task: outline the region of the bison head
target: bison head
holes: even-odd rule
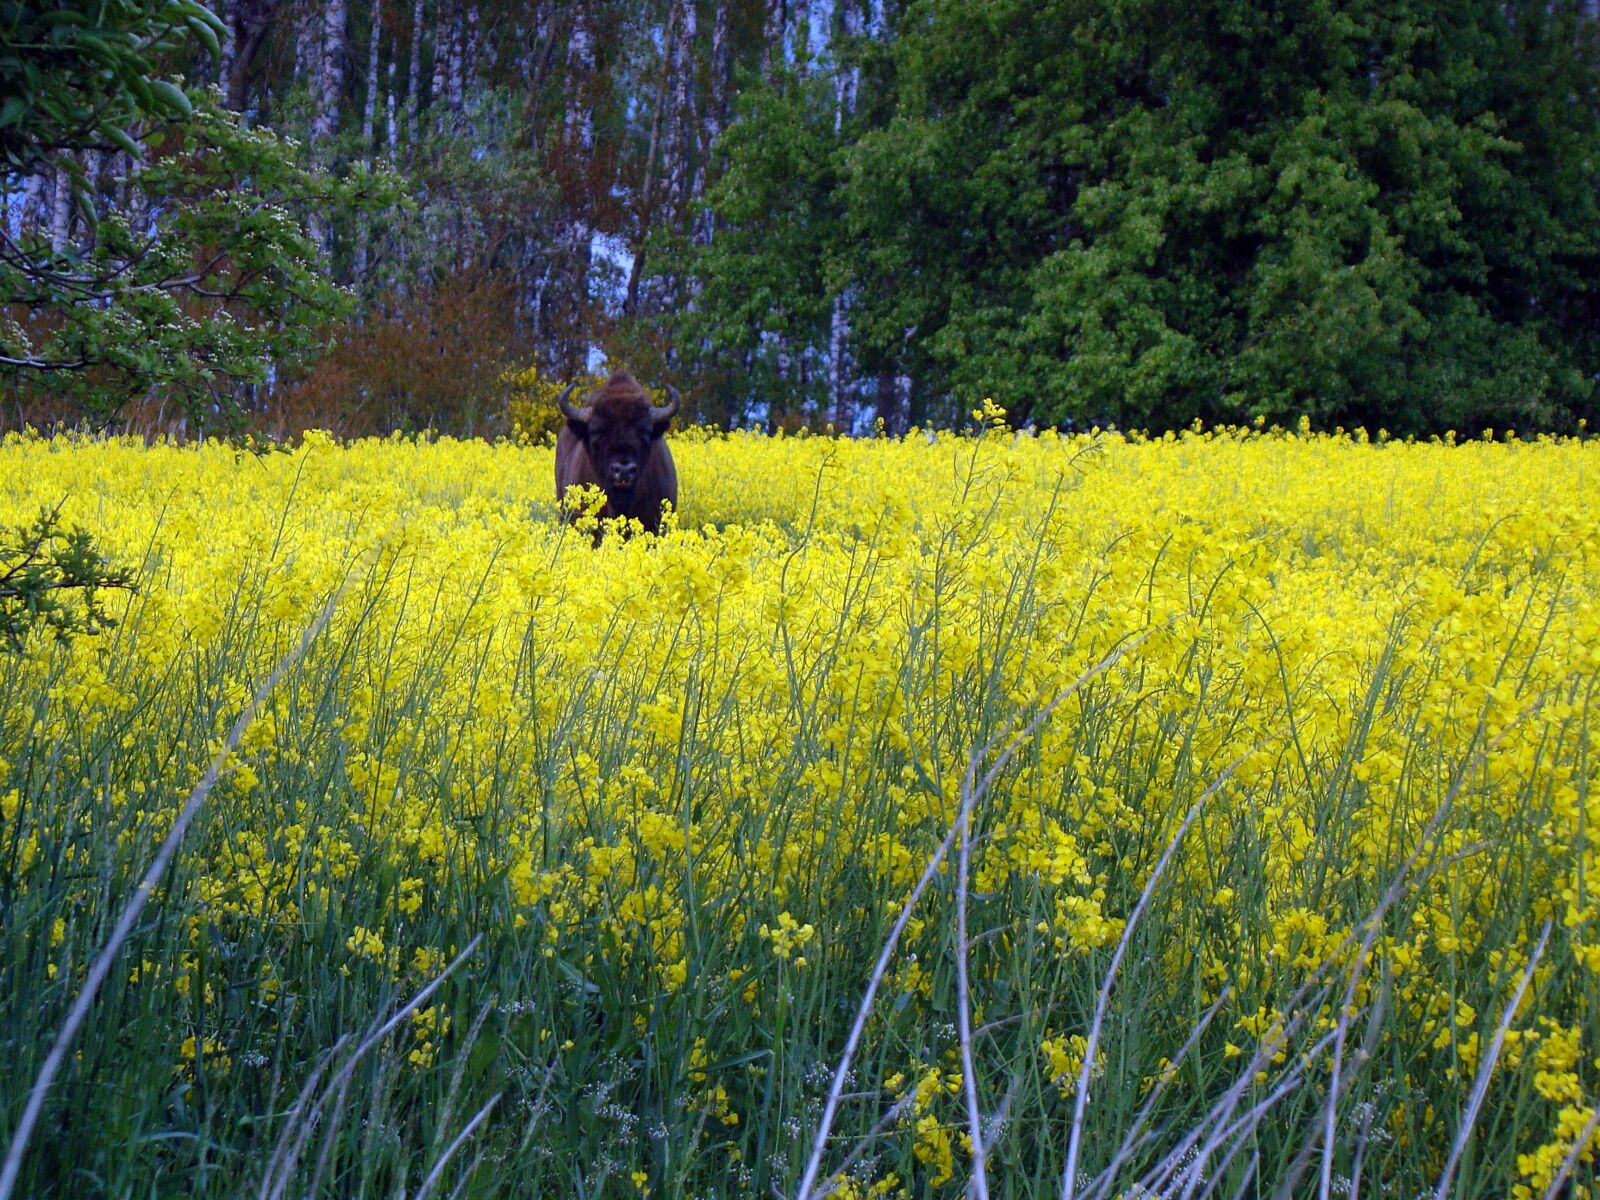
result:
[[[558,397],[558,404],[573,432],[581,439],[596,476],[608,494],[626,496],[633,489],[657,439],[664,436],[679,406],[679,399],[671,387],[672,401],[664,407],[653,406],[644,390],[628,374],[619,372],[583,406],[573,406],[569,401],[571,386]]]

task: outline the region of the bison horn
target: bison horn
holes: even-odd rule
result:
[[[577,385],[576,382],[567,385],[557,398],[557,406],[564,415],[570,420],[582,422],[588,419],[588,413],[586,409],[572,406],[569,402],[569,397]]]
[[[676,388],[669,384],[663,384],[664,389],[669,395],[671,399],[669,404],[665,406],[652,408],[652,418],[658,423],[670,420],[679,410],[681,403],[681,397]]]

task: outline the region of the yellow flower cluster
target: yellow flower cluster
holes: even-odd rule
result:
[[[774,954],[781,959],[788,960],[794,956],[794,952],[811,942],[816,933],[814,925],[807,923],[802,925],[787,911],[779,913],[775,925],[762,924],[757,932],[762,940],[769,943]],[[805,966],[805,959],[801,957],[794,960],[797,966]]]
[[[1216,1058],[1294,1026],[1278,1007],[1301,981],[1369,959],[1351,1002],[1389,1013],[1377,1054],[1399,1070],[1394,1111],[1413,1143],[1448,1145],[1458,1101],[1399,1096],[1441,1080],[1467,1088],[1546,919],[1555,930],[1494,1077],[1543,1114],[1545,1137],[1524,1139],[1515,1185],[1538,1195],[1600,1099],[1588,1002],[1600,949],[1592,695],[1600,669],[1600,445],[1561,441],[1404,444],[1244,431],[1145,437],[1014,435],[985,403],[978,433],[869,440],[674,434],[683,503],[665,537],[592,540],[557,518],[549,446],[391,439],[338,446],[323,436],[258,459],[226,448],[10,437],[0,448],[0,527],[17,527],[51,504],[139,574],[136,593],[108,598],[119,628],[63,648],[38,640],[0,666],[0,869],[13,896],[44,885],[91,828],[111,828],[123,862],[161,836],[251,695],[335,595],[329,626],[248,725],[184,862],[192,955],[264,929],[286,955],[303,942],[333,949],[347,977],[414,983],[488,927],[586,1003],[599,994],[630,1015],[605,1036],[658,1036],[668,1004],[708,1022],[684,1037],[690,1105],[705,1125],[743,1134],[755,1109],[748,1072],[707,1073],[712,1061],[749,1061],[755,1047],[722,1044],[701,1003],[787,1029],[791,990],[825,977],[853,1003],[870,959],[965,796],[978,789],[972,857],[973,988],[994,1019],[1106,960],[1161,852],[1204,789],[1220,780],[1168,868],[1143,932],[1165,981],[1150,1010],[1231,995]],[[949,1013],[952,868],[941,873],[891,965],[889,1016],[931,1027]],[[908,1122],[915,1160],[848,1194],[887,1195],[915,1168],[937,1187],[955,1175],[961,1135],[946,1074]],[[1052,1014],[1024,1049],[1045,1095],[1069,1097],[1085,1050],[1082,1026]],[[62,744],[111,748],[76,802],[47,802],[34,763]],[[225,1069],[229,1003],[245,976],[189,1001],[220,1010],[181,1060]],[[448,1015],[430,1007],[414,1017],[413,1065],[451,1053]],[[263,1003],[294,995],[298,978],[275,959],[258,990]],[[1362,922],[1397,878],[1402,887],[1364,951]],[[906,1043],[904,1067],[918,1076],[949,1047]],[[64,919],[98,911],[102,891],[87,880]],[[175,960],[135,972],[154,981],[202,972]],[[1135,1069],[1164,1073],[1178,1037]]]

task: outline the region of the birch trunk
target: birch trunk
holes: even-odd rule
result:
[[[847,435],[853,433],[856,412],[847,372],[848,343],[850,328],[848,309],[848,288],[842,288],[834,301],[831,319],[829,392],[833,423],[838,431]],[[839,40],[836,44],[836,83],[835,135],[841,137],[844,121],[854,110],[859,82],[859,67],[842,59],[853,52],[853,43],[860,31],[860,12],[855,0],[838,0],[836,12],[839,22]]]
[[[374,0],[371,21],[371,29],[366,78],[366,93],[363,117],[362,138],[363,150],[370,152],[374,144],[374,133],[379,85],[379,70],[382,26],[382,0]]]
[[[216,12],[223,24],[223,33],[220,39],[220,52],[217,63],[216,84],[226,92],[229,88],[233,73],[236,44],[237,0],[224,0]]]
[[[392,162],[396,159],[398,148],[398,136],[396,83],[397,61],[398,55],[395,47],[391,46],[390,55],[387,67],[387,85],[385,90],[387,146],[388,156]]]
[[[906,391],[904,379],[892,365],[881,368],[877,377],[877,416],[882,421],[885,434],[892,437],[903,436],[907,431],[908,424],[905,400]]]
[[[321,24],[322,34],[321,56],[315,89],[315,104],[310,141],[313,157],[320,163],[326,163],[331,153],[329,145],[337,131],[340,103],[342,98],[346,0],[326,0]],[[323,212],[313,208],[307,228],[314,243],[324,250],[329,249],[330,230]]]
[[[763,42],[763,76],[770,80],[785,61],[784,45],[787,21],[787,0],[768,0]]]
[[[409,147],[415,148],[421,116],[420,71],[423,54],[424,0],[414,0],[410,59],[408,65],[408,90],[407,97],[408,123],[407,138]]]
[[[440,0],[435,20],[433,66],[429,98],[430,105],[435,111],[435,132],[442,131],[446,92],[446,83],[448,68],[450,10],[453,6],[452,0]]]
[[[72,210],[71,183],[69,174],[65,167],[58,165],[54,170],[50,240],[52,251],[59,254],[67,248],[70,238]]]
[[[786,45],[789,10],[787,0],[769,0],[764,36],[763,56],[763,75],[770,82],[778,75],[786,61]],[[792,363],[788,351],[787,340],[781,332],[772,335],[773,358],[781,388],[788,388]],[[769,411],[769,423],[776,421],[778,413]],[[773,407],[787,408],[787,404],[781,401]]]
[[[362,131],[363,156],[370,165],[373,149],[379,79],[379,65],[382,27],[382,0],[374,0],[371,22]],[[362,213],[358,226],[354,268],[355,282],[364,283],[367,274],[370,231],[370,218]]]
[[[139,145],[140,156],[129,156],[125,185],[126,193],[123,206],[129,228],[138,236],[147,236],[148,198],[139,182],[144,163],[145,146],[141,141]]]
[[[464,108],[464,52],[465,40],[464,15],[459,5],[455,3],[450,27],[448,65],[448,91],[450,111],[453,117],[459,117]],[[460,121],[453,121],[452,125],[458,125]]]
[[[20,217],[19,236],[26,237],[37,232],[43,218],[47,177],[45,170],[41,167],[36,167],[33,174],[28,177]]]
[[[320,148],[330,141],[337,131],[340,104],[342,97],[345,43],[346,0],[325,0],[322,28],[323,33],[319,74],[316,89],[316,107],[311,140],[314,147]]]
[[[710,91],[705,113],[706,144],[708,149],[725,128],[728,109],[728,92],[731,76],[731,54],[729,40],[729,5],[725,0],[717,5],[712,34],[711,53]]]
[[[463,70],[467,96],[476,96],[482,56],[484,49],[481,38],[480,27],[480,13],[478,4],[475,2],[468,5],[465,21],[464,61]]]
[[[697,32],[696,6],[693,0],[677,0],[676,29],[672,71],[673,89],[669,143],[673,166],[673,199],[680,219],[687,214],[689,204],[693,196],[695,161],[692,78],[694,74],[694,44]]]
[[[315,0],[300,0],[294,19],[295,68],[294,76],[297,81],[314,78],[322,63],[321,48],[321,25],[315,18]]]
[[[663,122],[668,105],[672,76],[672,58],[671,49],[674,44],[677,11],[675,7],[668,13],[668,22],[663,38],[663,53],[656,94],[639,208],[637,218],[638,232],[633,251],[623,309],[625,314],[632,315],[637,312],[639,292],[648,237],[653,225],[657,167]]]
[[[694,193],[697,197],[703,193],[714,147],[725,127],[728,107],[728,90],[731,72],[728,39],[729,6],[726,2],[718,4],[713,26],[710,60],[710,75],[708,93],[703,106],[702,137]],[[696,216],[694,242],[700,245],[709,245],[714,235],[714,216],[708,209],[701,209]]]
[[[791,11],[794,43],[793,60],[796,77],[802,83],[807,79],[809,71],[810,47],[810,0],[792,0]]]
[[[574,16],[567,57],[566,108],[563,121],[568,153],[587,169],[593,150],[593,118],[589,95],[593,72],[593,39],[585,14],[580,10]],[[592,230],[587,209],[589,198],[581,194],[572,198],[566,238],[569,269],[569,302],[572,306],[572,318],[562,355],[563,365],[570,377],[583,367],[586,347],[575,331],[581,328],[587,299],[592,258]]]

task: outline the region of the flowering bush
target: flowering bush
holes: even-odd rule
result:
[[[138,574],[138,590],[108,597],[116,630],[61,646],[42,634],[0,661],[0,1045],[17,1078],[30,1077],[116,907],[250,698],[333,596],[330,623],[259,708],[100,1000],[116,1017],[85,1033],[52,1101],[54,1137],[31,1148],[22,1177],[39,1193],[82,1168],[120,1195],[196,1179],[224,1152],[242,1193],[291,1176],[300,1194],[413,1189],[436,1167],[470,1194],[794,1195],[848,1032],[893,923],[903,916],[822,1160],[844,1195],[960,1196],[973,1164],[965,1089],[984,1112],[992,1192],[1057,1196],[1068,1128],[1082,1099],[1082,1182],[1105,1193],[1280,1181],[1327,1163],[1334,1184],[1413,1196],[1452,1171],[1461,1194],[1538,1195],[1594,1150],[1600,1034],[1592,1004],[1600,958],[1593,695],[1600,668],[1600,447],[1575,441],[1369,444],[1365,439],[1232,430],[1146,438],[1014,435],[991,410],[979,432],[871,440],[675,433],[683,505],[670,535],[592,542],[555,515],[549,446],[324,438],[258,461],[225,448],[11,438],[0,447],[0,527],[25,522],[45,495]],[[338,1056],[471,946],[465,960],[327,1094],[328,1151],[270,1156],[294,1096],[337,1076]],[[951,860],[910,900],[966,797],[972,804],[970,877]],[[1479,1080],[1487,1091],[1472,1154],[1451,1157]],[[479,1111],[466,1154],[440,1158]]]
[[[542,374],[536,365],[505,374],[504,381],[508,388],[507,421],[513,435],[517,438],[535,443],[552,442],[566,421],[555,401],[570,382],[576,384],[570,399],[573,404],[582,404],[587,396],[605,383],[604,377],[593,374],[583,374],[570,381],[553,379]],[[646,386],[645,390],[653,404],[665,404],[668,400],[656,390]]]
[[[568,383],[542,375],[536,365],[506,374],[504,381],[508,388],[507,421],[515,437],[535,443],[552,442],[566,421],[555,401]],[[582,396],[601,386],[604,380],[594,375],[585,375],[576,380],[573,403],[581,403]]]

